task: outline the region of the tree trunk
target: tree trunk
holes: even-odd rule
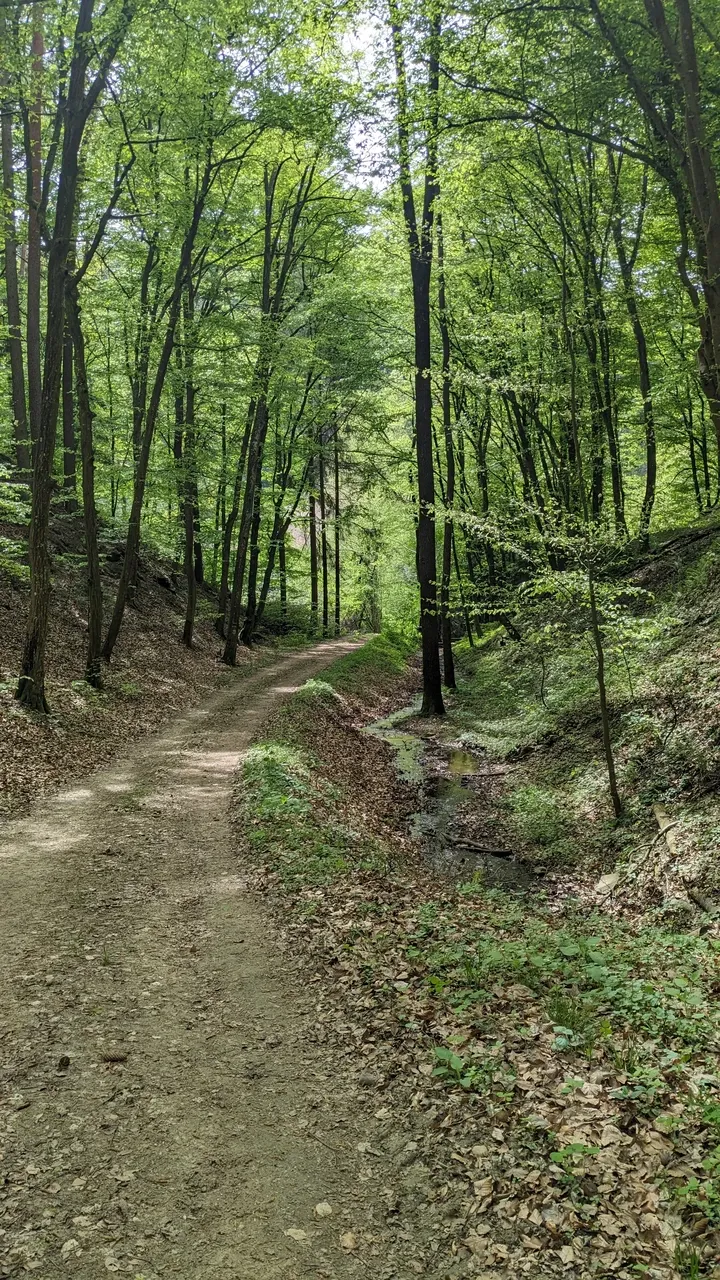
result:
[[[279,542],[278,555],[281,616],[282,621],[286,624],[288,615],[287,584],[286,541],[286,534],[284,531]]]
[[[431,325],[430,296],[432,257],[432,233],[437,186],[437,139],[440,18],[435,14],[431,22],[427,85],[430,117],[427,127],[423,207],[420,222],[416,215],[410,154],[410,134],[411,124],[400,12],[395,0],[390,0],[391,29],[396,76],[397,125],[400,159],[400,182],[412,280],[414,335],[414,367],[415,431],[418,498],[416,533],[416,559],[420,596],[420,625],[423,661],[423,693],[421,715],[444,714],[439,653],[438,603],[434,506],[435,498],[433,454],[431,368]]]
[[[45,666],[51,571],[48,537],[53,465],[61,384],[65,301],[65,282],[70,252],[78,183],[78,157],[86,122],[104,84],[111,61],[122,39],[128,20],[127,12],[105,46],[102,67],[85,93],[85,80],[93,44],[91,36],[94,0],[80,0],[69,75],[62,153],[58,182],[54,225],[50,245],[47,276],[47,319],[43,386],[38,438],[35,443],[32,506],[29,546],[31,581],[26,631],[16,698],[32,710],[48,711],[45,693]]]
[[[173,351],[182,298],[182,292],[186,282],[198,229],[210,186],[213,169],[210,152],[208,152],[203,177],[196,193],[192,222],[184,237],[169,303],[167,325],[145,420],[140,449],[136,462],[133,497],[128,526],[125,555],[119,580],[114,608],[103,647],[102,654],[106,661],[110,661],[121,627],[130,586],[136,576],[145,488],[152,445],[166,377]]]
[[[340,483],[339,450],[338,436],[336,431],[334,442],[334,568],[334,633],[337,638],[340,634],[341,624],[341,549],[340,526]]]
[[[618,790],[610,730],[610,726],[605,679],[605,661],[602,634],[598,614],[594,584],[592,573],[588,572],[588,580],[591,620],[591,627],[597,662],[596,673],[599,695],[603,741],[608,773],[609,786],[615,817],[619,819],[624,811]]]
[[[186,582],[186,610],[183,633],[183,644],[189,649],[192,645],[197,600],[196,543],[195,533],[196,529],[197,475],[194,372],[194,346],[196,338],[194,320],[194,293],[192,282],[188,280],[184,313],[185,326],[184,331],[185,426],[182,465],[183,487],[184,546],[184,570]]]
[[[73,338],[67,325],[63,346],[62,397],[63,449],[63,488],[66,495],[64,506],[67,512],[74,512],[77,508],[76,483],[76,444],[73,375]]]
[[[262,485],[258,484],[255,490],[253,512],[250,535],[250,554],[248,566],[248,579],[246,599],[246,613],[240,639],[244,645],[250,646],[255,628],[258,603],[257,598],[257,582],[259,566],[259,543],[262,511],[261,502]]]
[[[239,458],[237,465],[230,512],[224,525],[221,564],[221,578],[218,596],[218,608],[215,624],[215,630],[221,638],[225,637],[226,616],[230,594],[230,569],[232,545],[232,536],[239,512],[247,453],[257,413],[257,403],[254,396],[249,403]]]
[[[453,549],[453,525],[451,513],[455,495],[455,455],[451,415],[450,352],[450,336],[447,309],[442,217],[438,213],[437,220],[438,271],[438,303],[442,350],[442,405],[446,468],[445,501],[446,509],[444,523],[441,592],[441,616],[444,684],[450,690],[456,690],[456,683],[452,642],[452,622],[450,612],[450,589]]]
[[[4,99],[0,105],[0,142],[2,154],[2,171],[3,195],[5,207],[3,236],[4,240],[4,274],[8,323],[7,347],[11,374],[12,411],[16,458],[19,471],[26,480],[30,480],[32,465],[28,436],[28,431],[21,329],[21,319],[17,264],[17,243],[14,208],[14,189],[12,104]],[[0,73],[0,87],[4,87],[10,78],[4,73]],[[5,15],[0,31],[4,34],[7,29]]]
[[[94,688],[102,688],[101,661],[103,598],[97,533],[98,525],[95,498],[93,420],[89,394],[84,341],[77,291],[70,285],[66,292],[66,314],[68,329],[74,348],[77,401],[82,469],[82,496],[88,579],[88,640],[85,679]]]
[[[31,45],[31,91],[32,101],[26,115],[26,140],[28,189],[27,274],[26,333],[26,352],[29,405],[30,435],[34,445],[40,433],[42,391],[41,352],[41,235],[42,159],[43,62],[45,48],[44,43],[42,5],[35,3],[32,14],[33,31]]]
[[[322,584],[322,633],[324,638],[329,637],[329,595],[328,562],[327,520],[325,485],[325,468],[322,433],[321,432],[320,451],[318,461],[320,529]]]
[[[313,635],[317,634],[319,606],[317,532],[315,484],[316,462],[314,457],[310,465],[309,481],[309,533],[311,616],[310,628]]]

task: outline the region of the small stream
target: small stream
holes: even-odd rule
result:
[[[441,757],[443,772],[437,772],[437,762],[429,758],[430,743],[421,736],[399,726],[417,715],[420,709],[419,701],[365,727],[365,732],[388,743],[395,753],[395,766],[401,778],[418,789],[421,808],[409,818],[410,834],[420,841],[428,862],[438,873],[453,879],[469,879],[480,870],[488,887],[519,890],[529,888],[535,880],[530,868],[510,850],[485,847],[454,834],[453,829],[456,820],[472,800],[471,777],[484,773],[482,757],[468,750],[452,749]]]

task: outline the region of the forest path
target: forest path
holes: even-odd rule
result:
[[[150,1280],[168,1276],[191,1280],[284,1280],[369,1274],[351,1247],[359,1208],[354,1153],[365,1122],[344,1098],[325,1048],[313,1041],[313,999],[292,963],[278,951],[268,919],[246,894],[228,817],[231,782],[243,751],[276,701],[354,645],[346,640],[320,644],[237,681],[102,772],[38,805],[31,817],[0,828],[0,904],[3,1098],[0,1119],[0,1277],[94,1280],[112,1272]],[[327,1201],[333,1215],[317,1217],[315,1205]]]

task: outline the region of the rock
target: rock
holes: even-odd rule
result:
[[[379,1085],[382,1081],[382,1077],[380,1073],[370,1068],[367,1068],[360,1072],[357,1078],[359,1084],[370,1087]]]

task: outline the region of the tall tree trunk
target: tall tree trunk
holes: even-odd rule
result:
[[[34,450],[33,492],[29,547],[31,579],[26,630],[16,697],[24,705],[33,710],[48,711],[45,690],[45,667],[51,572],[48,536],[53,466],[62,372],[66,276],[70,252],[78,185],[78,156],[86,123],[105,84],[109,69],[130,21],[131,11],[129,4],[124,5],[113,33],[106,39],[100,69],[86,91],[85,85],[90,56],[93,51],[92,24],[94,0],[80,0],[69,73],[61,158],[57,190],[54,225],[50,245],[47,278],[47,319],[42,397],[38,436]]]
[[[247,476],[236,554],[235,567],[230,603],[226,643],[222,655],[222,660],[226,665],[235,666],[239,633],[239,624],[246,563],[256,509],[256,495],[262,475],[262,462],[268,423],[267,389],[265,383],[262,394],[258,399],[254,425],[248,453]]]
[[[67,512],[74,512],[77,508],[76,483],[76,449],[75,412],[73,378],[73,339],[67,324],[63,347],[62,397],[63,451],[63,488],[66,495],[64,504]]]
[[[183,644],[189,649],[192,645],[197,599],[196,544],[195,533],[196,529],[197,475],[194,367],[194,356],[195,346],[194,291],[192,281],[188,279],[184,310],[184,334],[185,426],[182,464],[183,486],[184,548],[184,570],[186,582],[186,610],[183,633]]]
[[[337,638],[340,634],[341,624],[341,575],[340,486],[339,446],[337,429],[334,440],[334,633]]]
[[[610,725],[605,678],[605,660],[603,640],[597,606],[594,581],[591,572],[588,572],[588,580],[592,635],[596,654],[596,674],[599,696],[603,740],[611,798],[616,819],[621,817],[623,812],[622,802],[618,790],[610,730]]]
[[[33,445],[38,440],[40,429],[42,391],[41,340],[41,235],[43,71],[44,41],[42,5],[35,3],[32,12],[33,31],[31,45],[31,102],[26,114],[26,139],[28,191],[27,268],[26,351],[30,430]]]
[[[217,589],[217,572],[220,544],[223,537],[226,523],[227,458],[227,442],[226,421],[227,407],[224,402],[221,406],[221,463],[215,505],[215,512],[211,584],[213,589]]]
[[[247,646],[251,644],[255,626],[258,603],[257,598],[257,582],[259,566],[259,545],[262,509],[261,498],[262,489],[259,483],[255,490],[253,513],[250,535],[250,555],[248,565],[248,580],[246,598],[246,613],[241,635],[241,642]]]
[[[221,566],[221,578],[218,596],[218,608],[214,628],[220,637],[224,639],[227,612],[230,595],[230,570],[233,533],[239,512],[248,450],[257,412],[257,401],[253,396],[249,404],[238,462],[236,470],[231,507],[223,531]]]
[[[444,714],[439,652],[438,602],[434,505],[435,501],[433,454],[431,369],[431,322],[430,299],[432,256],[432,235],[437,187],[437,138],[440,19],[436,14],[431,22],[427,88],[430,118],[427,127],[423,206],[420,221],[416,215],[410,154],[411,118],[400,12],[396,0],[390,0],[390,17],[396,77],[397,128],[400,159],[400,183],[411,270],[414,330],[414,367],[415,428],[418,500],[416,535],[416,559],[420,596],[420,628],[422,640],[423,682],[422,715]]]
[[[446,468],[445,505],[446,509],[444,523],[441,593],[441,616],[444,684],[450,690],[456,689],[456,682],[452,644],[452,622],[450,612],[450,587],[452,568],[453,538],[453,525],[451,513],[455,495],[455,453],[452,431],[450,365],[450,338],[447,308],[442,217],[438,213],[437,220],[438,273],[438,303],[442,350],[442,405]]]
[[[82,329],[81,316],[76,289],[71,284],[66,291],[66,319],[74,350],[78,416],[82,470],[83,515],[88,577],[88,641],[85,674],[86,681],[94,688],[102,688],[101,659],[103,603],[98,541],[98,523],[95,499],[93,417],[90,402],[85,353],[84,333]]]
[[[315,489],[316,485],[316,461],[314,457],[310,465],[309,479],[309,539],[310,561],[310,595],[311,599],[310,610],[311,617],[310,628],[313,635],[317,633],[319,606],[317,532],[316,503]]]
[[[329,637],[329,591],[328,568],[327,518],[325,484],[325,465],[323,447],[323,438],[321,433],[318,461],[320,532],[322,583],[322,633],[324,638]]]
[[[286,543],[286,533],[284,530],[279,542],[278,552],[279,572],[280,599],[281,617],[283,624],[287,622],[288,613],[287,582]]]
[[[5,211],[3,220],[4,260],[4,274],[8,323],[7,345],[11,374],[12,411],[16,458],[19,471],[29,481],[32,465],[29,445],[21,329],[21,319],[17,263],[17,243],[14,207],[13,130],[12,103],[3,97],[0,107],[0,143],[2,154],[2,176]],[[4,90],[10,77],[0,71],[0,90]],[[0,34],[6,35],[7,27],[7,13],[0,24]]]
[[[110,661],[122,624],[130,586],[136,577],[145,489],[154,433],[167,374],[174,347],[183,291],[189,270],[198,229],[210,186],[214,166],[208,149],[204,172],[195,195],[193,218],[184,238],[169,303],[166,329],[143,429],[140,449],[136,462],[133,497],[128,526],[125,555],[118,584],[115,604],[102,651],[105,660]]]

